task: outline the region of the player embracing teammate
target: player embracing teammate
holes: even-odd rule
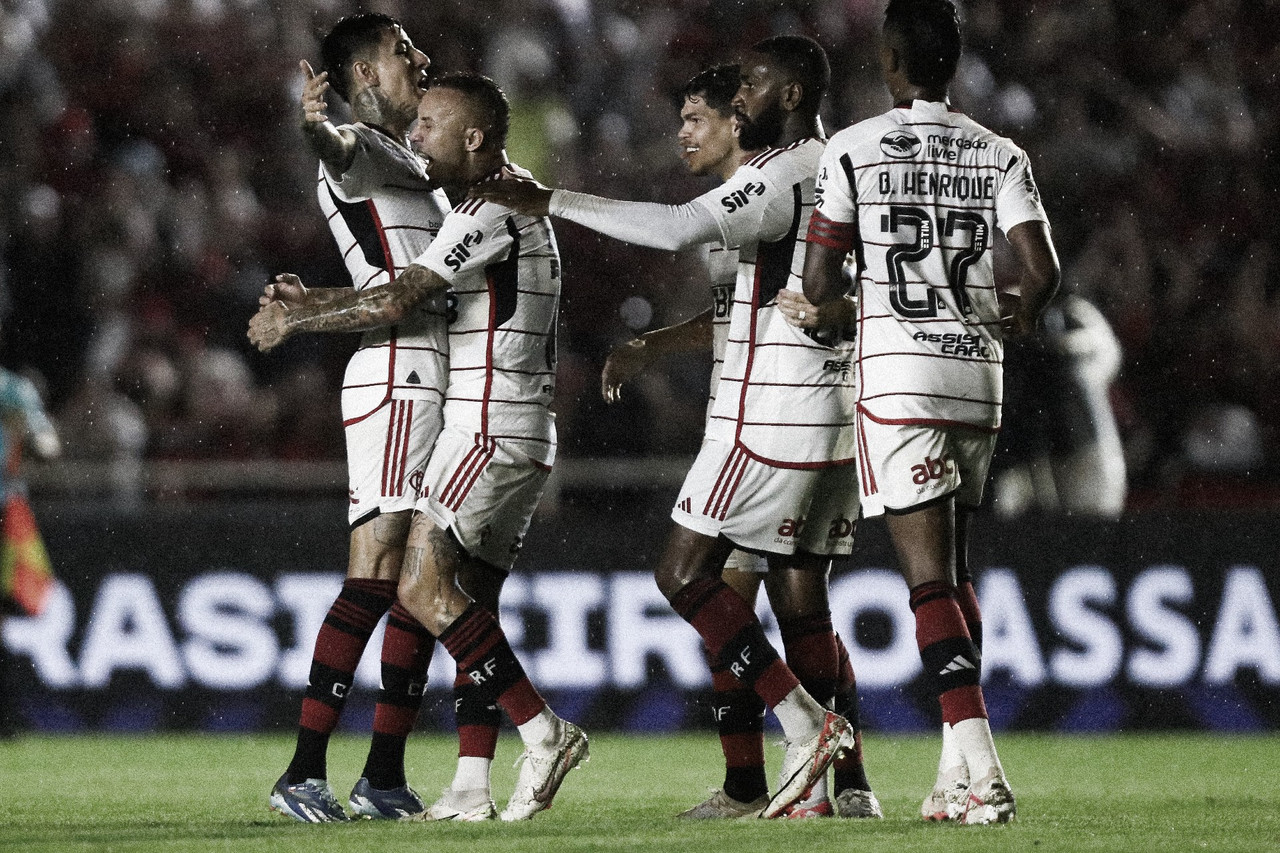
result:
[[[879,61],[896,107],[824,141],[817,110],[830,75],[823,49],[807,37],[779,36],[760,41],[745,55],[734,105],[742,150],[761,149],[718,188],[682,206],[627,202],[544,188],[504,164],[505,100],[484,77],[452,75],[428,90],[412,140],[434,179],[473,196],[450,213],[435,244],[391,284],[358,296],[268,304],[250,334],[264,351],[297,332],[365,330],[397,323],[448,287],[478,311],[461,310],[449,337],[452,353],[442,433],[425,475],[429,488],[413,517],[398,592],[403,606],[450,651],[487,701],[501,706],[519,727],[529,759],[504,818],[523,819],[546,807],[567,771],[586,756],[586,737],[552,713],[525,676],[491,613],[458,586],[471,569],[508,570],[552,460],[555,434],[546,409],[554,383],[553,335],[559,272],[548,213],[635,244],[671,250],[714,242],[739,254],[724,361],[703,444],[672,511],[673,525],[654,578],[673,608],[700,633],[712,667],[732,675],[775,712],[788,741],[777,791],[757,812],[769,819],[805,806],[836,756],[855,745],[855,726],[828,709],[841,665],[824,590],[831,557],[850,554],[857,519],[883,513],[909,590],[921,660],[943,712],[943,745],[936,784],[921,808],[924,818],[978,824],[1011,821],[1016,805],[994,747],[980,684],[981,617],[967,563],[967,519],[980,501],[1000,422],[1002,336],[1031,330],[1059,284],[1056,255],[1025,152],[948,106],[947,88],[961,53],[958,19],[952,0],[889,0]],[[814,610],[804,615],[806,653],[789,668],[769,643],[751,607],[720,575],[735,547],[764,557],[771,571],[812,579]],[[995,226],[1005,231],[1023,272],[1015,291],[996,293],[991,243]],[[457,814],[491,813],[486,780],[483,802],[456,802]],[[845,330],[850,295],[857,297],[856,338]],[[504,350],[499,334],[508,329],[517,335]]]
[[[776,36],[756,43],[742,60],[740,85],[733,99],[742,150],[762,149],[717,189],[677,206],[614,200],[547,188],[525,181],[492,182],[471,191],[530,215],[553,214],[634,244],[672,251],[714,242],[738,250],[739,259],[723,365],[702,447],[680,491],[664,553],[655,569],[656,583],[675,611],[699,632],[712,667],[730,673],[774,711],[788,742],[777,789],[758,812],[763,818],[781,817],[810,796],[839,752],[856,746],[854,726],[824,706],[833,701],[840,663],[826,596],[826,574],[833,556],[849,554],[858,510],[849,343],[839,340],[824,342],[788,324],[777,304],[781,290],[800,291],[806,227],[812,210],[815,174],[825,144],[817,111],[831,78],[826,55],[816,41],[800,36]],[[765,556],[771,572],[790,573],[813,590],[800,630],[807,651],[789,668],[770,644],[751,606],[722,579],[722,568],[735,547]]]

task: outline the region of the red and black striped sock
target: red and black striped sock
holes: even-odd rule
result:
[[[388,618],[382,650],[381,669],[382,688],[375,709],[372,740],[363,775],[376,790],[387,790],[405,785],[404,757],[407,738],[414,727],[423,700],[429,666],[437,639],[397,601],[392,607]]]
[[[756,616],[740,595],[718,578],[702,578],[688,584],[671,597],[672,608],[697,630],[711,659],[754,690],[770,708],[774,707],[799,685],[799,681],[770,645]]]
[[[391,580],[347,579],[339,595],[327,614],[316,639],[308,685],[302,704],[297,744],[287,772],[290,784],[310,778],[327,778],[326,752],[329,738],[336,726],[354,680],[354,673],[370,637],[379,620],[394,600],[397,583]]]
[[[750,802],[768,792],[763,737],[765,708],[764,701],[735,677],[718,665],[712,665],[713,714],[722,748],[726,769],[723,790],[729,796],[742,802]]]
[[[916,637],[924,672],[940,702],[943,722],[953,725],[966,719],[987,717],[979,679],[979,659],[977,650],[968,633],[956,596],[955,588],[943,582],[929,582],[911,589],[910,604],[916,618]]]
[[[459,757],[476,757],[492,760],[495,756],[501,721],[501,711],[493,701],[486,701],[479,694],[479,689],[466,674],[459,670],[454,685],[455,710],[459,747]]]
[[[546,707],[546,703],[529,680],[506,639],[496,618],[474,602],[438,638],[454,659],[459,670],[465,673],[478,688],[477,695],[486,703],[497,703],[517,727],[529,721]]]

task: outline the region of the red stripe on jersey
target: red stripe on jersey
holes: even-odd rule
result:
[[[869,453],[866,442],[865,429],[862,417],[863,411],[859,406],[857,421],[856,433],[857,439],[858,468],[862,484],[862,492],[865,497],[878,493],[878,488],[870,462]]]
[[[784,147],[771,148],[767,149],[748,161],[744,165],[760,168],[781,154],[795,149],[809,141],[810,137],[804,137]]]
[[[854,223],[842,223],[829,219],[823,215],[821,211],[815,210],[812,214],[806,238],[806,242],[815,243],[836,251],[846,253],[852,250],[855,244],[856,230]]]

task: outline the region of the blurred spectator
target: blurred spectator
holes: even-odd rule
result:
[[[1061,512],[1084,517],[1117,518],[1124,510],[1127,488],[1124,452],[1109,395],[1120,368],[1122,353],[1116,336],[1098,309],[1078,295],[1068,293],[1058,296],[1045,312],[1042,329],[1034,337],[1006,342],[1004,422],[994,464],[993,508],[999,517],[1012,518],[1028,512]]]
[[[98,435],[85,443],[111,458],[143,437],[145,457],[341,456],[341,445],[300,402],[303,387],[336,387],[351,341],[325,336],[293,344],[287,359],[262,359],[244,343],[244,325],[267,275],[290,270],[309,280],[337,280],[343,273],[313,199],[314,167],[295,140],[296,59],[317,59],[316,28],[357,7],[350,0],[155,2],[140,0],[0,0],[0,263],[14,300],[0,362],[41,371],[60,421]],[[1072,0],[1028,5],[1014,0],[962,1],[967,41],[955,106],[981,109],[975,118],[1024,142],[1040,183],[1068,280],[1114,330],[1123,358],[1110,393],[1129,474],[1130,506],[1193,501],[1204,478],[1267,483],[1280,468],[1280,292],[1278,168],[1280,41],[1280,6],[1261,0],[1193,0],[1178,4]],[[829,132],[887,108],[876,70],[879,0],[503,0],[493,3],[380,1],[371,7],[400,17],[425,46],[437,70],[479,70],[499,78],[513,100],[512,148],[538,175],[556,184],[610,196],[673,202],[699,190],[669,156],[672,85],[771,33],[802,32],[820,40],[831,54],[835,81],[825,120]],[[701,291],[674,259],[565,226],[558,229],[565,275],[558,412],[565,456],[692,452],[677,426],[696,409],[680,397],[700,385],[704,365],[674,359],[638,388],[626,411],[604,411],[595,392],[604,356],[616,342],[697,313]]]

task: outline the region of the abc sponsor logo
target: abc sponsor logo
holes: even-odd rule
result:
[[[941,484],[943,477],[953,472],[955,468],[954,461],[948,456],[944,455],[936,459],[926,456],[922,463],[912,466],[911,470],[913,483],[920,487],[917,492],[922,493]]]

